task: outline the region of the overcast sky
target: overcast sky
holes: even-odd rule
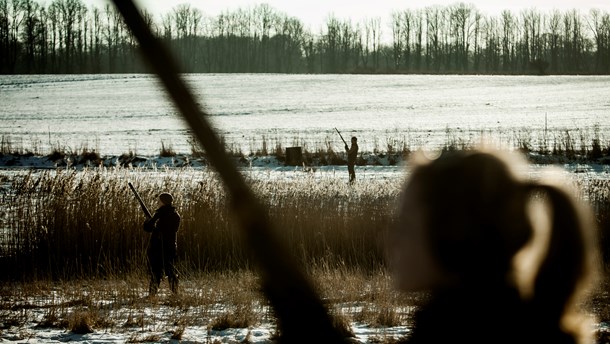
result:
[[[248,8],[260,3],[266,3],[274,8],[291,16],[299,18],[304,24],[312,29],[318,29],[326,20],[331,13],[340,19],[352,18],[355,22],[365,18],[380,17],[384,22],[388,19],[393,10],[424,8],[431,5],[447,5],[459,2],[454,0],[405,0],[401,1],[393,0],[270,0],[264,1],[242,0],[136,0],[141,7],[145,7],[151,12],[157,15],[167,13],[178,4],[189,3],[194,7],[199,8],[205,15],[216,15],[227,9]],[[514,0],[506,1],[484,0],[462,1],[472,4],[484,13],[489,14],[497,14],[504,9],[508,9],[518,13],[521,9],[535,8],[545,11],[553,9],[565,10],[570,9],[578,9],[586,13],[592,8],[596,8],[610,12],[610,0]],[[102,7],[110,0],[83,0],[87,3]]]

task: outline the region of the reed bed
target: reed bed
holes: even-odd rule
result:
[[[178,238],[180,270],[215,271],[246,269],[251,267],[248,250],[243,247],[222,186],[213,172],[184,169],[149,171],[119,168],[94,168],[81,171],[63,170],[17,172],[5,178],[6,192],[2,193],[0,201],[6,210],[1,229],[0,263],[5,273],[3,278],[43,277],[60,278],[113,275],[132,271],[145,265],[145,250],[149,235],[141,230],[144,217],[126,182],[132,181],[152,211],[158,193],[169,190],[176,198],[175,204],[183,218]],[[372,179],[352,187],[330,175],[319,178],[320,173],[304,173],[293,180],[251,180],[250,184],[265,205],[280,237],[305,267],[345,265],[375,270],[384,262],[380,248],[383,231],[391,220],[400,186],[398,180]]]
[[[388,130],[370,139],[366,138],[367,134],[363,132],[359,139],[361,156],[372,156],[371,161],[360,160],[359,164],[374,164],[379,161],[374,156],[389,156],[396,161],[417,150],[460,150],[471,149],[477,146],[483,141],[503,148],[553,157],[557,160],[574,161],[591,161],[610,156],[610,137],[597,124],[587,128],[554,128],[550,129],[530,127],[514,128],[488,128],[482,129],[452,128],[448,127],[443,130],[428,130],[400,129]],[[234,157],[243,158],[255,156],[274,156],[283,162],[286,147],[298,146],[302,148],[304,162],[309,165],[329,165],[345,163],[343,144],[334,133],[323,137],[316,135],[309,139],[307,134],[297,134],[293,137],[266,135],[245,138],[240,136],[232,138],[221,135],[221,140],[228,154]],[[50,156],[54,160],[70,158],[74,161],[89,161],[94,166],[104,159],[103,153],[99,147],[83,144],[78,147],[72,147],[58,143],[52,144],[33,138],[26,140],[3,135],[0,139],[0,155]],[[177,155],[189,155],[194,159],[205,158],[206,154],[194,138],[185,138],[185,144],[174,144],[161,141],[158,156],[169,157]],[[129,160],[141,154],[134,150],[121,154],[120,160]]]
[[[3,175],[0,202],[4,210],[0,230],[0,266],[3,272],[2,279],[27,278],[45,278],[64,279],[118,275],[144,268],[148,234],[141,229],[145,217],[126,182],[132,181],[153,212],[158,193],[169,190],[175,197],[175,204],[183,218],[178,237],[180,271],[234,271],[253,268],[248,249],[242,244],[240,232],[232,216],[224,190],[213,171],[184,168],[149,171],[116,167],[73,170],[24,171]],[[385,231],[394,221],[397,202],[403,178],[368,178],[352,186],[330,173],[318,172],[314,173],[296,172],[293,178],[254,178],[246,173],[249,183],[264,204],[278,236],[306,269],[344,267],[367,271],[376,271],[384,266],[382,246]],[[609,179],[575,173],[573,179],[581,198],[592,203],[600,230],[600,241],[607,263],[609,258],[610,222]]]

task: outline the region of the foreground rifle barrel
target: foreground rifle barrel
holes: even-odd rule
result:
[[[128,182],[129,187],[130,187],[139,203],[145,215],[148,219],[152,218],[152,215],[146,206],[139,194],[134,187],[131,182]]]
[[[244,179],[225,152],[223,146],[209,124],[203,111],[199,108],[191,91],[178,75],[179,71],[176,63],[167,49],[153,34],[132,0],[112,0],[140,45],[143,55],[159,78],[184,119],[208,155],[209,162],[217,171],[231,199],[233,211],[240,223],[245,240],[258,264],[262,279],[262,288],[271,305],[278,320],[278,326],[282,341],[294,343],[319,342],[329,343],[342,342],[342,338],[334,327],[332,320],[321,300],[315,292],[311,282],[297,265],[295,259],[273,233],[266,211],[247,185]]]

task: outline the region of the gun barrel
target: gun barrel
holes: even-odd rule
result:
[[[335,129],[346,146],[347,144],[347,143],[342,136],[340,132],[339,132],[337,128],[335,128]]]
[[[142,209],[142,210],[147,218],[152,218],[152,215],[144,203],[142,199],[137,191],[130,181],[129,183],[128,181],[129,188],[130,187],[139,203]]]

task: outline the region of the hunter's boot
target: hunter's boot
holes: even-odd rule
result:
[[[178,278],[173,278],[169,280],[169,283],[170,289],[173,294],[177,294],[178,292],[178,287],[179,285]]]
[[[149,284],[149,297],[156,296],[157,293],[159,288],[159,283],[153,280],[151,280]]]

